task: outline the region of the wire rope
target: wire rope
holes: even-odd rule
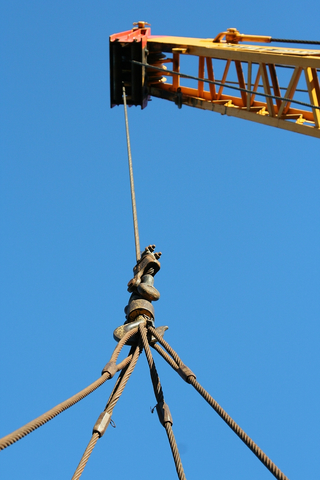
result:
[[[192,385],[216,412],[256,456],[275,477],[278,480],[288,480],[288,478],[246,433],[242,429],[213,398],[197,381],[195,376],[190,370],[191,374],[185,378],[186,382]],[[172,348],[158,333],[154,328],[150,327],[147,329],[170,354],[174,360],[168,358],[168,357],[159,346],[154,345],[154,347],[172,367],[179,373],[179,368],[184,365],[182,361],[176,352]]]
[[[116,389],[114,389],[107,403],[105,410],[107,412],[111,415],[116,404],[120,398],[129,379],[137,363],[140,354],[142,350],[141,346],[139,345],[134,347],[131,361],[119,375],[120,381]]]
[[[304,93],[308,93],[308,90],[306,89],[295,89],[296,92]],[[238,83],[239,82],[231,81],[225,81],[225,84],[230,84],[237,85]],[[287,90],[287,87],[281,87],[280,85],[279,89],[282,90]],[[263,88],[264,88],[263,84],[260,84],[256,87]],[[220,82],[220,80],[216,80],[219,82]]]
[[[146,356],[150,371],[151,378],[154,391],[157,402],[157,409],[160,421],[166,430],[175,465],[179,480],[186,480],[186,479],[179,452],[172,428],[172,419],[167,406],[164,401],[164,396],[159,376],[157,372],[150,348],[147,336],[147,329],[143,324],[139,324],[139,329],[141,336],[143,346]]]
[[[108,413],[111,419],[112,412],[124,389],[130,376],[135,368],[137,361],[142,350],[140,345],[131,348],[130,353],[131,359],[130,363],[123,368],[119,375],[115,386],[110,396],[104,411]],[[81,476],[87,463],[98,440],[104,432],[100,434],[94,430],[91,438],[85,450],[73,476],[71,480],[78,480]]]
[[[90,394],[104,383],[112,376],[107,370],[102,376],[87,387],[58,405],[16,430],[0,439],[0,450],[4,449],[21,439],[49,421],[81,400]],[[121,349],[128,339],[137,332],[137,328],[130,331],[124,336],[116,347],[112,355],[109,363],[114,363],[118,357]],[[128,357],[119,364],[115,366],[115,373],[124,367],[132,359]]]
[[[81,476],[85,467],[94,448],[97,442],[100,437],[98,433],[97,432],[93,432],[92,436],[79,463],[75,472],[73,476],[72,475],[72,480],[78,480]]]
[[[131,197],[132,207],[133,221],[135,242],[136,258],[137,262],[140,260],[141,256],[139,236],[138,226],[137,211],[135,193],[133,173],[132,159],[130,142],[129,129],[127,108],[126,95],[125,85],[123,83],[123,96],[125,119],[126,135],[127,143],[128,157],[129,173],[130,181]]]
[[[305,44],[312,45],[320,45],[320,41],[303,40],[291,39],[287,39],[273,38],[273,36],[270,40],[270,42],[287,43]]]

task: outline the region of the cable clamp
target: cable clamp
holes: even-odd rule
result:
[[[116,363],[113,361],[109,361],[105,366],[103,369],[101,374],[109,373],[111,379],[117,372],[118,370]]]
[[[173,422],[172,417],[168,406],[164,401],[159,403],[156,406],[157,414],[158,412],[158,417],[160,422],[163,426],[167,423],[169,423],[173,426]]]
[[[93,433],[98,433],[100,438],[103,436],[111,420],[111,415],[106,411],[105,411],[101,413],[96,422],[93,428]]]
[[[188,383],[190,383],[189,379],[190,377],[194,377],[196,380],[196,376],[191,370],[191,369],[181,362],[177,371],[178,374]]]

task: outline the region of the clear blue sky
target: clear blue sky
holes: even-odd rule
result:
[[[123,107],[109,107],[108,35],[130,29],[133,21],[150,21],[153,34],[211,37],[231,26],[243,32],[270,35],[276,37],[319,40],[318,27],[318,2],[310,1],[304,10],[299,2],[242,3],[231,0],[225,4],[209,1],[181,2],[33,1],[13,1],[1,3],[1,243],[0,436],[6,435],[96,380],[115,347],[112,331],[124,321],[123,309],[129,299],[126,289],[135,261],[123,112]],[[286,474],[291,480],[319,478],[320,414],[319,364],[320,164],[320,140],[206,112],[154,99],[144,111],[131,107],[129,113],[141,246],[155,243],[162,252],[162,268],[155,280],[162,297],[156,306],[156,325],[169,325],[166,338],[196,375],[199,381]],[[113,413],[116,429],[109,428],[94,450],[82,478],[177,479],[165,431],[150,410],[156,404],[144,354]],[[174,422],[173,426],[188,480],[207,478],[247,480],[274,478],[195,391],[185,383],[155,354],[156,363]],[[0,479],[48,480],[71,477],[90,438],[92,427],[107,401],[114,381],[110,381],[88,398],[1,453]]]

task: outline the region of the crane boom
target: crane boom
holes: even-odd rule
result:
[[[300,48],[279,47],[244,44],[239,42],[270,42],[271,37],[244,35],[233,29],[221,33],[213,39],[202,39],[151,35],[151,29],[143,22],[139,22],[132,30],[112,35],[110,41],[111,106],[122,104],[122,81],[126,86],[128,93],[128,104],[146,107],[150,96],[161,98],[172,101],[180,107],[186,105],[252,121],[320,138],[320,91],[318,73],[320,66],[320,50]],[[191,72],[187,76],[183,66],[183,62]],[[190,86],[190,77],[195,85]]]

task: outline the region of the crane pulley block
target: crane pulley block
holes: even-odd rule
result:
[[[122,85],[125,84],[127,95],[127,105],[141,106],[142,109],[147,106],[148,98],[148,92],[146,78],[146,69],[142,66],[132,62],[135,61],[145,64],[147,60],[147,39],[151,34],[151,29],[145,26],[146,22],[139,22],[137,28],[116,34],[110,36],[110,81],[111,107],[118,105],[123,104],[122,91]]]

